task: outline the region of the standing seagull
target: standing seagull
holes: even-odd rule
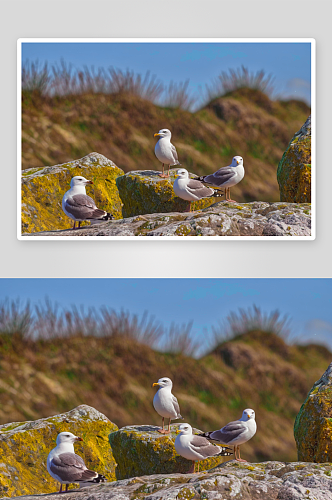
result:
[[[231,165],[221,168],[213,174],[199,177],[196,179],[210,186],[217,188],[225,188],[225,200],[231,202],[236,202],[230,198],[230,187],[234,186],[240,182],[243,178],[245,173],[243,165],[243,158],[240,156],[233,157]]]
[[[257,429],[257,425],[255,421],[255,412],[251,409],[244,409],[241,419],[231,422],[219,430],[203,433],[200,435],[212,441],[222,444],[233,445],[234,447],[234,452],[236,460],[241,462],[245,462],[247,461],[240,458],[240,445],[250,440],[255,434]],[[238,457],[236,456],[238,451]]]
[[[180,413],[180,408],[176,397],[171,392],[173,384],[169,378],[166,377],[159,379],[157,383],[153,383],[153,387],[155,386],[159,386],[158,390],[155,395],[153,401],[153,405],[158,414],[162,417],[162,429],[158,429],[158,433],[166,434],[170,433],[170,426],[171,420],[178,419],[183,419]],[[164,430],[164,419],[169,417],[168,430]]]
[[[176,438],[174,445],[178,454],[194,463],[188,473],[195,473],[195,467],[196,461],[204,460],[204,459],[215,456],[228,456],[233,454],[231,448],[216,446],[212,444],[204,437],[192,434],[192,427],[188,424],[183,423],[179,427],[180,433]],[[199,471],[199,463],[198,465],[198,473]]]
[[[76,221],[78,221],[78,229],[80,226],[81,222],[86,220],[95,221],[104,221],[114,219],[113,215],[103,210],[98,209],[93,199],[86,194],[85,186],[88,184],[93,184],[93,182],[81,176],[76,176],[71,179],[70,188],[64,195],[62,201],[62,209],[67,216],[74,220],[74,224],[73,229],[75,229]]]
[[[196,179],[190,179],[188,171],[185,169],[179,169],[177,172],[177,177],[173,185],[173,189],[175,194],[179,197],[185,200],[190,201],[190,212],[191,210],[191,202],[203,199],[202,198],[223,196],[223,193],[219,192],[216,190],[206,186]]]
[[[105,476],[93,471],[89,470],[81,457],[75,454],[74,449],[74,443],[77,441],[83,441],[83,439],[69,432],[61,432],[57,437],[56,442],[57,446],[49,453],[47,460],[47,469],[49,473],[56,481],[60,482],[60,488],[59,493],[62,493],[62,485],[66,483],[66,493],[70,483],[96,483],[105,482],[106,480]]]
[[[155,149],[155,154],[159,161],[162,162],[162,166],[163,172],[159,175],[164,178],[169,176],[169,172],[170,166],[179,165],[178,157],[176,149],[170,141],[171,137],[171,132],[167,129],[161,129],[158,133],[154,134],[154,137],[160,137],[156,144]],[[168,173],[166,176],[164,173],[164,164],[168,165]]]

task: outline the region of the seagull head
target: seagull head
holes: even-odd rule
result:
[[[182,435],[191,435],[192,433],[192,428],[189,424],[185,423],[181,423],[178,428]]]
[[[183,168],[177,170],[177,174],[176,177],[179,178],[185,179],[189,178],[189,174],[187,170]]]
[[[81,176],[76,176],[71,179],[70,187],[79,186],[84,186],[88,184],[93,184],[93,181],[87,179]]]
[[[171,390],[173,384],[170,378],[166,377],[162,377],[164,378],[160,378],[157,383],[153,383],[153,387],[157,386],[160,388],[169,387]]]
[[[231,166],[235,167],[239,165],[243,165],[243,158],[240,156],[234,156],[232,160],[232,162]]]
[[[255,411],[251,409],[245,409],[243,412],[241,420],[246,421],[251,420],[255,420]]]
[[[154,134],[154,137],[160,137],[158,138],[169,137],[167,138],[171,139],[171,133],[169,129],[161,129],[158,133]]]
[[[56,441],[57,446],[58,445],[61,443],[72,443],[72,444],[78,441],[82,441],[84,440],[80,437],[78,437],[71,433],[72,432],[66,432],[66,431],[58,434]]]

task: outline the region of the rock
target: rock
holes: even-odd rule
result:
[[[294,136],[290,142],[279,163],[277,172],[277,176],[280,192],[280,200],[283,201],[297,203],[311,203],[311,117],[309,117],[301,128]]]
[[[109,446],[108,439],[109,433],[117,430],[117,426],[110,421],[107,417],[93,408],[86,405],[82,405],[66,413],[34,421],[12,423],[0,425],[0,446],[1,452],[0,475],[0,494],[8,496],[55,492],[59,485],[51,477],[47,471],[46,464],[49,451],[56,446],[56,437],[59,432],[68,430],[82,437],[84,441],[75,445],[75,450],[77,454],[83,457],[87,466],[103,474],[111,481],[115,480],[115,470],[116,464]]]
[[[122,205],[116,185],[116,177],[123,175],[123,171],[110,160],[98,153],[92,153],[80,159],[63,164],[49,167],[33,168],[22,171],[22,233],[47,230],[66,229],[73,225],[72,220],[65,215],[61,206],[63,194],[70,188],[70,179],[76,175],[81,175],[93,181],[95,185],[87,187],[87,194],[95,200],[97,206],[113,214],[116,219],[122,218]]]
[[[162,178],[159,176],[160,172],[148,170],[131,171],[122,176],[117,178],[116,182],[123,205],[122,213],[124,218],[140,215],[159,213],[184,212],[189,206],[190,203],[176,196],[173,190],[173,185],[178,168],[170,169],[170,178]],[[194,209],[204,208],[212,204],[217,200],[214,198],[209,198],[195,202]],[[189,174],[191,178],[197,177],[193,174]]]
[[[192,213],[165,213],[140,215],[121,220],[111,221],[78,230],[56,231],[25,234],[29,236],[286,236],[311,236],[311,208],[309,204],[302,204],[255,202],[242,204],[223,202],[219,202],[209,207]]]
[[[332,362],[319,380],[314,384],[300,410],[296,418],[294,428],[294,434],[297,447],[299,460],[319,463],[332,462]]]
[[[314,500],[332,500],[332,482],[331,478],[332,468],[331,464],[318,465],[310,463],[302,463],[266,462],[255,464],[230,461],[210,471],[196,474],[161,474],[131,478],[81,489],[67,496],[76,500],[178,500],[197,500],[201,499],[212,500],[301,500],[305,499]],[[43,495],[42,500],[54,500],[56,496],[63,499],[63,495],[52,495]],[[36,500],[39,496],[26,496],[23,500]]]
[[[176,453],[174,446],[174,442],[178,433],[178,426],[181,424],[175,424],[171,426],[171,433],[167,435],[160,434],[157,430],[159,427],[149,425],[133,426],[124,427],[117,431],[110,434],[109,439],[113,454],[115,459],[118,464],[116,471],[116,475],[118,479],[122,479],[139,476],[167,473],[169,474],[177,472],[186,473],[190,468],[193,463],[185,459]],[[227,457],[217,457],[215,458],[210,458],[200,462],[200,470],[206,470],[223,462]],[[193,432],[199,432],[196,428]]]

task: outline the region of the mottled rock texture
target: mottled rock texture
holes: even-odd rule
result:
[[[88,405],[82,405],[66,413],[34,421],[5,424],[0,426],[0,448],[1,452],[0,475],[0,495],[7,496],[55,492],[59,484],[49,476],[46,466],[47,458],[49,451],[56,446],[56,438],[58,433],[67,430],[83,438],[83,442],[75,444],[75,452],[84,458],[85,462],[88,467],[105,475],[109,481],[115,480],[115,470],[116,464],[109,446],[108,437],[109,433],[117,430],[117,426],[101,413]]]
[[[319,380],[314,384],[300,410],[296,418],[294,428],[294,434],[298,450],[298,458],[303,461],[323,463],[326,462],[332,462],[332,362]]]
[[[301,128],[294,136],[290,142],[278,165],[277,176],[280,192],[280,201],[303,203],[311,203],[311,117],[309,117]]]
[[[266,462],[255,464],[242,464],[231,461],[217,467],[209,472],[192,474],[160,474],[133,478],[86,488],[60,495],[43,495],[42,500],[68,499],[85,500],[201,500],[332,500],[332,491],[331,464],[318,465],[309,463],[302,463]],[[36,500],[38,496],[26,496],[23,500]]]
[[[122,213],[124,218],[140,215],[158,213],[183,212],[189,208],[189,202],[182,199],[176,196],[173,190],[173,185],[176,173],[179,167],[171,169],[169,178],[162,178],[159,176],[160,172],[148,170],[133,171],[117,178],[116,182],[123,205]],[[215,202],[216,198],[207,198],[196,202],[193,206],[195,210],[209,206]],[[198,176],[190,174],[191,179]]]
[[[74,222],[64,214],[62,207],[62,197],[70,187],[70,179],[77,175],[81,175],[93,181],[94,185],[88,186],[85,192],[95,200],[97,207],[113,214],[116,219],[122,218],[122,205],[115,181],[116,177],[123,175],[123,171],[110,160],[98,153],[91,153],[83,158],[59,165],[47,167],[27,169],[22,172],[22,221],[22,232],[29,232],[71,228]]]
[[[190,213],[147,214],[132,217],[121,220],[111,221],[78,230],[57,231],[34,233],[33,236],[175,236],[283,236],[287,237],[298,236],[311,236],[311,204],[300,204],[257,202],[241,204],[224,202],[218,202],[210,207]]]
[[[110,443],[114,457],[118,465],[116,471],[116,475],[118,479],[123,479],[138,476],[167,473],[169,474],[177,472],[185,473],[191,468],[192,462],[185,459],[177,454],[174,447],[174,442],[178,433],[178,426],[181,424],[171,425],[171,433],[166,435],[158,433],[158,427],[146,425],[136,426],[127,426],[109,435]],[[207,470],[221,463],[230,457],[214,457],[200,462],[200,470]],[[193,429],[194,433],[199,431]]]

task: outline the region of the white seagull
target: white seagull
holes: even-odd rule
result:
[[[60,488],[59,493],[62,493],[62,485],[66,483],[66,491],[68,491],[68,487],[70,483],[87,483],[84,485],[95,483],[105,482],[106,480],[105,476],[93,471],[89,470],[81,457],[75,454],[74,447],[74,443],[77,441],[83,441],[83,439],[74,435],[70,432],[61,432],[57,437],[56,442],[57,446],[49,453],[47,460],[47,469],[49,473],[56,481],[60,482]]]
[[[156,144],[155,149],[155,154],[158,159],[162,164],[162,168],[163,170],[162,174],[158,174],[162,177],[169,177],[169,170],[170,166],[179,165],[178,157],[176,149],[173,144],[170,143],[171,138],[171,134],[170,130],[166,129],[161,129],[158,133],[154,134],[154,137],[160,137]],[[168,165],[168,173],[166,176],[164,173],[164,164]]]
[[[86,220],[95,221],[103,221],[113,219],[113,215],[105,211],[98,208],[97,207],[93,199],[86,194],[85,186],[88,184],[93,184],[93,182],[81,176],[76,176],[71,179],[70,188],[64,195],[62,201],[62,209],[67,216],[74,220],[74,224],[73,229],[75,229],[76,221],[78,221],[78,229],[80,226],[81,222]]]
[[[190,202],[190,212],[191,210],[191,202],[203,199],[202,198],[223,196],[223,193],[211,188],[204,185],[203,183],[196,179],[189,179],[189,173],[185,168],[177,170],[177,177],[173,185],[173,189],[175,194],[179,197]]]
[[[171,380],[167,377],[162,377],[164,378],[159,379],[157,383],[153,383],[153,387],[158,386],[158,390],[155,395],[153,401],[153,405],[158,414],[162,417],[162,429],[158,429],[159,433],[166,434],[170,433],[170,426],[171,420],[178,419],[183,419],[180,413],[180,408],[176,397],[171,392],[173,384]],[[169,419],[168,430],[164,430],[164,421],[165,417]]]
[[[212,444],[204,437],[192,434],[192,427],[188,424],[183,423],[179,427],[180,433],[176,438],[174,445],[178,454],[194,463],[188,473],[195,473],[195,469],[196,461],[204,460],[204,459],[215,456],[228,456],[233,454],[231,448],[216,446]],[[199,462],[198,464],[198,473],[199,471]]]
[[[210,186],[217,188],[225,188],[225,200],[231,202],[236,202],[230,198],[230,188],[234,186],[240,182],[243,178],[245,174],[243,163],[243,158],[240,156],[233,157],[231,165],[221,168],[213,174],[199,177],[196,179]]]
[[[200,435],[210,440],[221,444],[232,445],[234,446],[234,452],[236,460],[241,462],[245,462],[247,461],[240,458],[240,446],[250,440],[255,434],[257,429],[257,425],[255,419],[255,412],[251,409],[244,409],[241,419],[229,423],[219,430],[203,433]]]

